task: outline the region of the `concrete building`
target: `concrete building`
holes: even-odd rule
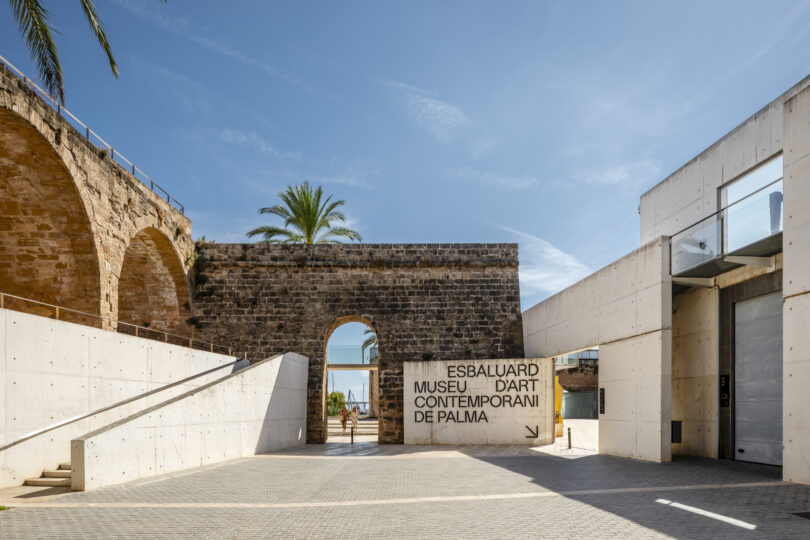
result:
[[[805,330],[810,314],[810,139],[810,78],[804,79],[643,195],[639,206],[641,247],[523,313],[525,356],[555,356],[599,346],[599,453],[663,462],[678,454],[782,465],[784,480],[810,484],[810,371],[810,334]]]

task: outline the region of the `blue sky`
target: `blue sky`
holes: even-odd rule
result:
[[[193,222],[193,234],[222,242],[244,242],[244,232],[268,220],[255,210],[271,203],[286,185],[308,179],[347,201],[346,214],[368,242],[519,242],[520,248],[523,309],[638,247],[638,196],[810,72],[809,2],[714,1],[542,2],[409,1],[405,2],[231,2],[192,0],[97,0],[120,66],[121,78],[115,81],[81,17],[78,2],[50,1],[66,78],[67,107],[183,202]],[[34,71],[7,9],[0,21],[0,53],[33,77]]]

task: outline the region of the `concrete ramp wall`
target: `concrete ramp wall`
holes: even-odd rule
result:
[[[73,440],[71,444],[72,486],[74,490],[87,490],[181,470],[226,460],[305,444],[308,365],[308,358],[294,353],[287,353],[265,360]]]
[[[173,345],[0,308],[0,448],[44,428],[165,386],[213,368],[222,368],[214,372],[94,416],[74,422],[34,437],[0,451],[0,488],[21,485],[26,478],[39,477],[44,469],[55,469],[59,463],[69,461],[71,439],[220,377],[234,369],[232,357]]]

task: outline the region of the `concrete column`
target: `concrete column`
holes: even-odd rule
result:
[[[783,219],[783,384],[783,477],[785,481],[810,484],[810,401],[807,391],[810,386],[810,333],[806,330],[810,318],[810,220],[810,92],[806,88],[784,103],[784,196]]]

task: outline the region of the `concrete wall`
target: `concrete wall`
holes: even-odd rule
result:
[[[76,439],[71,442],[72,484],[73,490],[85,490],[130,481],[239,457],[305,444],[308,358],[292,353],[268,359]]]
[[[682,421],[682,442],[671,445],[673,454],[716,458],[718,449],[718,422],[719,324],[718,313],[719,291],[715,288],[692,288],[673,297],[672,334],[673,345],[672,356],[672,420]]]
[[[783,122],[783,104],[810,85],[810,77],[807,77],[766,106],[654,187],[641,197],[639,210],[641,223],[640,240],[642,244],[662,235],[670,236],[719,210],[717,188],[739,176],[759,163],[779,153],[783,146]]]
[[[785,143],[784,148],[783,271],[783,429],[783,478],[788,481],[810,484],[810,396],[810,333],[807,328],[810,317],[810,235],[810,90],[803,90],[785,103],[784,112]]]
[[[599,345],[599,387],[606,390],[606,412],[599,417],[599,437],[600,453],[657,461],[669,461],[671,456],[670,432],[671,350],[671,281],[669,269],[669,243],[667,238],[658,238],[574,285],[523,313],[525,353],[527,357],[547,357]]]
[[[36,430],[143,393],[203,371],[232,362],[233,358],[223,355],[205,352],[0,308],[0,446],[4,446]],[[101,415],[54,430],[0,452],[0,487],[19,485],[28,477],[38,477],[44,469],[53,469],[61,462],[69,461],[71,438],[150,405],[157,399],[166,399],[167,394],[150,397]],[[169,395],[194,388],[209,379],[204,378],[187,383],[169,391]],[[221,372],[211,376],[223,376]]]

